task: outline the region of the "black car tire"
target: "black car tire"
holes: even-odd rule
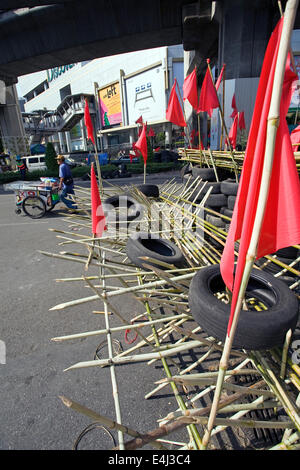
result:
[[[287,285],[269,274],[258,270],[253,270],[250,277],[246,293],[260,300],[268,306],[268,310],[257,311],[249,310],[242,310],[239,319],[233,342],[233,347],[248,350],[266,350],[283,344],[288,329],[295,330],[299,313],[299,303],[294,293],[289,289]],[[191,312],[195,320],[208,334],[221,341],[225,340],[230,312],[230,304],[226,304],[215,297],[214,293],[224,290],[224,284],[220,272],[220,265],[213,265],[202,269],[194,276],[189,289],[189,304]]]
[[[229,196],[230,195],[235,196],[237,195],[238,187],[238,183],[233,179],[228,179],[221,182],[221,192],[224,194]]]
[[[236,199],[236,196],[229,195],[227,201],[227,203],[228,209],[233,211]]]
[[[150,197],[159,197],[159,189],[157,185],[144,184],[139,186],[138,187],[138,188],[145,196]]]
[[[137,202],[134,198],[127,194],[121,195],[115,195],[107,198],[104,202],[104,211],[105,215],[109,217],[109,206],[113,206],[117,210],[125,206],[122,202],[126,202],[126,205],[128,211],[126,221],[130,221],[134,220],[140,216],[143,210],[142,206]],[[116,212],[116,219],[119,220],[119,214],[120,213]]]
[[[126,249],[127,256],[133,264],[145,270],[149,270],[142,265],[145,263],[156,267],[160,269],[165,269],[161,264],[157,264],[153,261],[146,261],[139,258],[145,256],[170,264],[180,268],[186,266],[186,261],[181,251],[175,244],[168,240],[156,237],[147,232],[137,232],[130,237],[127,242]]]
[[[193,167],[192,170],[192,175],[195,177],[199,177],[206,181],[216,181],[215,173],[213,169],[211,168],[207,168]]]

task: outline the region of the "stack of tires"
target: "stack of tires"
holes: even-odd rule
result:
[[[185,179],[192,175],[193,178],[200,177],[206,184],[199,195],[199,199],[194,202],[200,202],[208,190],[212,188],[205,204],[205,207],[231,218],[236,197],[238,185],[234,179],[227,179],[221,182],[217,182],[213,168],[207,168],[193,167],[191,175],[186,173]],[[205,218],[208,222],[216,227],[229,230],[229,221],[227,222],[221,217],[207,213],[206,213]],[[196,189],[189,198],[192,202],[195,198],[200,189]]]
[[[294,262],[292,268],[300,272],[300,262],[295,262],[300,256],[300,250],[297,248],[292,246],[286,248],[280,249],[276,252],[271,255],[280,262],[289,265]],[[265,258],[259,258],[256,262],[264,271],[269,273],[275,275],[282,271],[284,267],[277,264],[269,261]],[[295,283],[299,278],[297,274],[287,270],[287,271],[281,274],[278,278],[288,284],[289,286]],[[300,291],[300,285],[295,290],[298,294]]]
[[[238,189],[238,184],[235,179],[234,179],[229,178],[221,182],[220,190],[222,194],[226,197],[226,204],[223,205],[220,209],[220,213],[230,218],[232,217]],[[225,224],[225,230],[228,231],[230,223],[229,221],[224,221],[227,219],[223,219]]]

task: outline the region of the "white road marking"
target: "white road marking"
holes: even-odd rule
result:
[[[22,225],[35,223],[32,221],[30,222],[24,222],[8,223],[0,224],[0,227],[5,226],[9,226]],[[38,222],[34,222],[37,223],[42,224],[46,224],[50,222],[48,221],[40,222],[36,221]]]

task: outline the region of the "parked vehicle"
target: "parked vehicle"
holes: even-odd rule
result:
[[[23,157],[22,160],[26,162],[26,166],[27,166],[29,173],[30,171],[39,170],[46,170],[47,168],[45,161],[45,154],[39,154],[41,155],[27,156]]]

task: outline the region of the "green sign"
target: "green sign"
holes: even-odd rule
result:
[[[52,82],[51,81],[56,79],[61,75],[75,66],[77,64],[73,63],[75,64],[72,64],[56,67],[49,70],[47,70],[47,78],[48,82]]]

